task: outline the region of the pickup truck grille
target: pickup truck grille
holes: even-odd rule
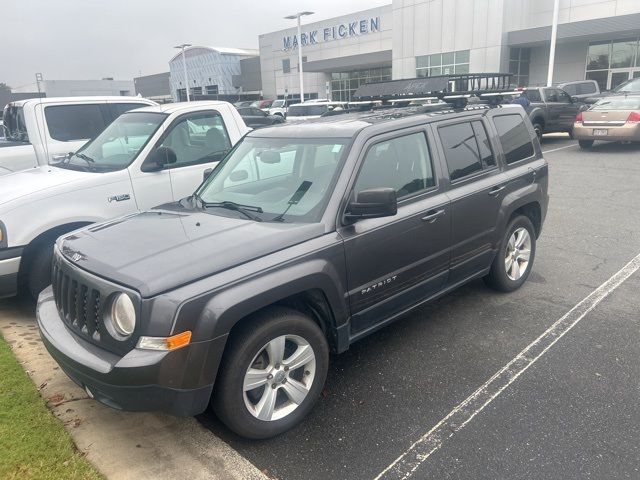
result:
[[[78,333],[89,337],[98,342],[104,331],[104,326],[102,322],[102,311],[101,292],[64,272],[58,262],[53,262],[52,284],[56,305],[60,315],[67,325]]]

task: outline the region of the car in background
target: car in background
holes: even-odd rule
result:
[[[578,140],[581,149],[588,149],[592,147],[595,140],[614,141],[640,141],[640,94],[638,95],[613,96],[601,99],[589,109],[578,114],[575,119],[573,130],[574,138]]]
[[[300,121],[313,119],[322,117],[325,113],[338,109],[343,110],[348,106],[343,102],[306,102],[308,103],[295,104],[290,106],[286,115],[287,121]]]
[[[269,99],[267,100],[261,100],[255,101],[249,106],[254,107],[265,111],[270,108],[274,100],[273,99]]]
[[[572,98],[569,94],[560,88],[552,87],[531,87],[523,89],[522,94],[529,100],[530,104],[525,108],[533,125],[539,139],[546,133],[568,132],[571,136],[574,120],[581,109],[586,108],[583,102],[576,98]]]
[[[236,108],[247,126],[255,129],[256,128],[283,123],[285,121],[284,117],[277,115],[270,115],[262,110],[253,106],[251,107],[242,107]]]
[[[587,98],[592,97],[601,93],[598,83],[594,80],[583,80],[579,81],[573,81],[559,84],[557,87],[563,90],[571,97],[583,100]]]
[[[287,99],[275,99],[270,107],[267,112],[271,115],[278,115],[283,117],[287,114],[288,106],[292,103]]]
[[[255,101],[241,101],[234,103],[234,105],[236,108],[247,107],[251,106],[254,102]]]
[[[597,95],[590,96],[584,99],[585,103],[589,104],[593,104],[602,98],[605,98],[613,95],[636,94],[640,94],[640,78],[633,78],[622,83],[609,91],[603,92]]]
[[[59,97],[35,98],[10,102],[3,108],[2,117],[6,139],[0,145],[0,175],[43,166],[58,161],[96,137],[109,125],[123,113],[142,107],[158,105],[154,102],[140,97],[108,96],[88,96],[86,97]]]

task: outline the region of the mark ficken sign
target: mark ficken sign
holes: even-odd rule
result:
[[[380,17],[373,17],[368,19],[363,19],[351,22],[302,33],[299,40],[296,35],[283,37],[283,49],[285,51],[297,48],[300,43],[303,46],[312,45],[320,43],[378,32],[380,31]]]

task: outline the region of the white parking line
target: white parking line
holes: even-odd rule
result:
[[[467,424],[498,396],[604,299],[640,268],[640,253],[620,270],[558,320],[542,334],[525,348],[515,357],[454,409],[378,475],[375,479],[407,479],[436,451]]]
[[[564,149],[576,146],[577,144],[574,143],[574,144],[564,146],[549,150],[543,151],[541,152],[544,154],[553,152]]]

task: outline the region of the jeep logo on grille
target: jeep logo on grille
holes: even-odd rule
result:
[[[77,262],[83,258],[82,254],[78,253],[80,252],[75,252],[70,258],[72,261]]]

